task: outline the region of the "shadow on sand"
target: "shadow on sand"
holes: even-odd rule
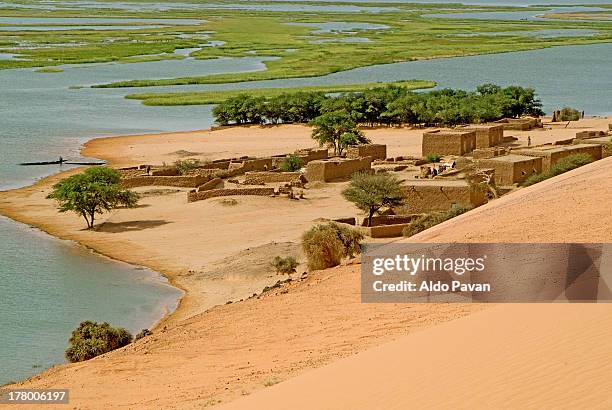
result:
[[[131,221],[115,223],[111,222],[106,222],[98,226],[96,230],[101,232],[118,233],[122,232],[139,231],[153,228],[161,226],[170,223],[164,220],[149,220],[147,221]]]

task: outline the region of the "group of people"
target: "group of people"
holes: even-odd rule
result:
[[[450,169],[455,169],[456,165],[456,161],[451,161],[453,162],[440,164],[437,168],[436,168],[435,164],[432,168],[431,171],[432,178],[443,172]]]

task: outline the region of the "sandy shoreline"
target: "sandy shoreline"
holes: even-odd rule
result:
[[[159,196],[144,193],[140,207],[128,210],[117,210],[101,218],[97,231],[84,230],[82,221],[73,214],[58,214],[53,203],[44,198],[52,185],[77,169],[45,178],[31,186],[0,193],[0,213],[62,239],[74,241],[108,257],[149,268],[164,275],[172,285],[186,291],[177,310],[162,320],[152,338],[85,363],[57,366],[19,386],[72,386],[78,404],[94,400],[109,407],[146,407],[150,405],[186,408],[197,407],[207,400],[230,401],[239,396],[261,389],[268,378],[284,379],[435,324],[452,320],[483,309],[476,305],[427,306],[363,305],[359,303],[358,268],[350,266],[315,273],[278,291],[240,303],[222,306],[228,300],[239,301],[284,277],[270,274],[268,264],[273,255],[300,254],[298,243],[301,234],[321,217],[339,217],[358,212],[347,203],[335,200],[344,184],[330,184],[310,192],[306,201],[288,202],[263,197],[241,198],[238,206],[227,208],[214,201],[187,204],[185,189]],[[240,127],[215,130],[98,138],[84,143],[83,155],[107,160],[113,166],[171,163],[186,154],[206,160],[243,155],[263,156],[279,154],[313,146],[309,128],[298,125],[272,127]],[[451,236],[435,228],[422,240],[515,240],[525,233],[522,228],[501,238],[491,231],[505,230],[504,224],[515,226],[516,213],[496,212],[505,202],[514,207],[519,199],[515,195],[482,207],[497,215],[474,233],[464,225]],[[389,156],[419,155],[422,130],[388,128],[365,131],[373,141],[388,144]],[[529,136],[535,145],[569,137],[579,129],[601,128],[610,121],[604,118],[594,118],[564,128],[565,123],[549,130],[509,133],[525,144]],[[125,383],[120,392],[127,401],[106,394],[101,386],[118,383],[110,370],[119,366],[118,375]],[[177,392],[167,391],[157,399],[147,398],[146,392],[169,390],[170,384]],[[270,343],[282,351],[276,358],[268,347]],[[209,377],[212,385],[204,387],[197,381]],[[547,192],[548,185],[544,183],[532,192]],[[531,235],[530,240],[542,234],[543,225]],[[596,238],[601,241],[606,234],[597,230]],[[259,334],[263,325],[269,334]],[[595,208],[589,216],[597,215]]]

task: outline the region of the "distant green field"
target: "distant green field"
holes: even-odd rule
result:
[[[278,57],[274,60],[265,62],[266,71],[173,78],[170,71],[166,78],[133,80],[101,85],[105,87],[128,87],[223,83],[318,76],[365,66],[424,59],[528,50],[564,45],[612,42],[612,27],[608,22],[587,21],[578,23],[567,21],[499,21],[440,19],[423,18],[423,14],[439,11],[450,12],[480,11],[545,10],[541,7],[520,8],[439,4],[359,3],[360,6],[394,7],[393,11],[351,13],[347,12],[314,11],[299,13],[272,11],[211,9],[207,10],[185,10],[145,11],[112,9],[114,2],[107,0],[108,9],[95,9],[95,17],[165,18],[205,19],[200,24],[159,27],[152,23],[150,28],[100,31],[79,29],[56,31],[3,31],[0,24],[0,53],[20,54],[20,59],[0,60],[0,69],[55,66],[65,64],[114,62],[131,63],[185,58],[173,52],[178,48],[196,48],[209,41],[224,42],[216,47],[203,47],[190,56],[201,59],[210,59],[222,57]],[[0,17],[92,17],[92,10],[80,8],[76,2],[73,10],[7,8],[0,9]],[[509,32],[583,28],[598,31],[596,36],[548,38],[516,35],[489,35],[469,36],[480,33]],[[389,26],[387,30],[357,28],[350,30],[321,31],[313,27],[290,25],[286,23],[333,23],[366,23]],[[214,3],[250,3],[240,0],[219,0]],[[313,2],[309,5],[329,6],[336,3]],[[355,38],[368,39],[361,42],[352,42]],[[15,0],[23,5],[30,2]],[[160,3],[172,2],[156,0]]]
[[[228,99],[244,94],[254,97],[272,97],[287,93],[292,93],[301,91],[331,93],[352,92],[361,92],[370,89],[387,85],[388,84],[407,88],[411,90],[431,88],[435,86],[436,82],[421,80],[412,80],[389,83],[373,83],[341,85],[276,88],[243,89],[233,90],[176,93],[155,93],[133,94],[126,96],[126,98],[140,100],[146,105],[159,106],[195,105],[214,104],[218,104]]]

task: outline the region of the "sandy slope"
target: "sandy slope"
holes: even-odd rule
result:
[[[249,295],[275,279],[264,266],[275,253],[296,251],[295,243],[302,231],[322,216],[341,216],[354,211],[336,197],[343,184],[329,184],[310,192],[308,201],[292,201],[269,198],[241,198],[239,206],[227,208],[211,200],[187,205],[184,192],[145,196],[139,209],[114,211],[96,233],[82,230],[82,222],[70,215],[59,215],[44,196],[57,177],[52,177],[28,188],[0,194],[0,212],[39,227],[57,236],[76,240],[110,256],[157,269],[188,291],[178,313],[157,330],[154,336],[86,363],[59,366],[19,385],[28,388],[61,387],[71,388],[71,408],[198,408],[220,401],[227,402],[303,372],[431,326],[484,309],[476,305],[387,305],[359,303],[359,266],[349,266],[321,272],[245,302],[219,306],[202,314],[212,304]],[[611,158],[527,189],[521,190],[420,235],[416,240],[431,241],[467,240],[472,241],[611,241],[610,216],[605,205],[612,200]],[[200,152],[203,157],[224,157],[231,153],[257,155],[283,152],[286,144],[299,147],[299,126],[273,128],[274,134],[263,133],[255,139],[240,138],[245,129],[217,130],[228,138],[215,138],[197,133],[117,138],[88,143],[88,152],[120,164],[172,161],[178,150]],[[406,154],[420,144],[419,131],[395,130],[369,130],[372,140],[391,143],[390,155]],[[612,319],[610,308],[569,306],[581,312],[569,317],[590,315],[602,308],[604,317]],[[538,131],[539,138],[563,138],[576,130]],[[512,309],[527,324],[538,315],[526,314],[522,307],[505,306],[499,309]],[[544,306],[542,313],[550,312],[547,320],[559,321],[559,314]],[[533,371],[524,361],[514,360],[517,369]],[[539,366],[544,374],[553,370],[545,360]],[[490,331],[473,333],[486,343]],[[471,332],[470,319],[462,327],[465,336]],[[461,382],[469,384],[473,373],[465,373]],[[290,398],[283,395],[279,384],[279,402]],[[544,332],[534,343],[542,343],[546,336]],[[443,334],[451,342],[453,330]],[[603,128],[604,120],[591,120]],[[564,341],[558,349],[569,349]],[[312,145],[305,135],[304,146]],[[156,138],[169,138],[164,144]],[[506,345],[512,344],[511,334]]]
[[[467,318],[426,330],[311,372],[232,404],[227,408],[331,408],[335,409],[410,408],[608,408],[612,405],[612,366],[608,359],[612,353],[612,305],[553,305],[525,304],[521,305],[501,305]],[[410,240],[421,242],[612,242],[612,216],[608,206],[612,201],[612,158],[608,158],[507,196],[415,236]]]
[[[612,407],[612,364],[609,359],[612,354],[611,307],[602,305],[526,305],[500,306],[454,321],[439,325],[331,364],[221,407],[225,409],[381,409],[433,408],[464,409],[484,408],[509,409],[578,409],[608,409]]]

